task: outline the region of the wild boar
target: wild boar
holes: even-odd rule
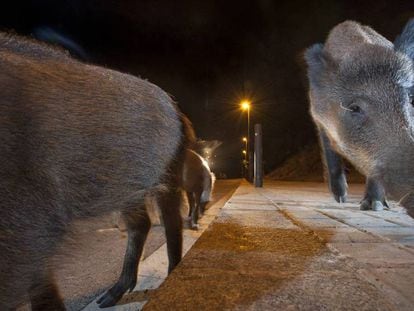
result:
[[[340,203],[346,199],[347,185],[342,162],[342,157],[348,160],[367,177],[366,193],[360,208],[382,209],[386,203],[385,198],[386,194],[397,200],[410,196],[414,189],[414,109],[413,105],[414,87],[414,20],[410,20],[394,44],[369,27],[352,21],[343,22],[332,29],[324,45],[320,44],[313,45],[304,53],[308,67],[310,111],[319,131],[329,178],[330,188],[336,200]],[[408,213],[414,217],[414,206],[406,204]]]
[[[128,227],[128,244],[122,273],[118,282],[102,297],[101,306],[113,305],[125,291],[135,286],[138,266],[138,262],[149,226],[149,220],[145,210],[144,197],[149,191],[157,194],[166,228],[170,271],[181,260],[182,227],[180,213],[181,196],[178,191],[179,183],[177,177],[181,171],[186,148],[192,136],[192,128],[167,94],[155,85],[130,75],[76,61],[63,51],[22,37],[1,33],[0,38],[0,81],[2,88],[0,99],[0,197],[0,310],[14,309],[29,295],[33,310],[65,310],[53,280],[53,265],[49,260],[74,220],[120,210]]]
[[[189,205],[189,216],[191,223],[191,229],[198,229],[198,222],[199,214],[203,215],[207,204],[211,199],[211,195],[214,187],[215,177],[213,173],[211,172],[207,161],[198,154],[192,150],[188,149],[186,151],[182,176],[182,188],[186,192]]]

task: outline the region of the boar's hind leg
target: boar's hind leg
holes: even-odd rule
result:
[[[45,273],[37,277],[35,281],[30,289],[29,294],[30,295],[31,307],[33,311],[48,310],[55,310],[57,311],[62,310],[66,310],[57,288],[50,273]]]
[[[196,230],[198,230],[199,226],[198,225],[199,214],[201,209],[201,192],[198,191],[194,193],[195,200],[195,204],[191,217],[191,229]]]
[[[364,197],[360,204],[360,210],[369,210],[380,211],[384,209],[384,206],[388,208],[388,204],[385,197],[385,192],[383,187],[381,183],[374,179],[368,177],[366,181],[366,188]]]
[[[335,199],[339,203],[343,203],[346,201],[347,191],[347,185],[343,162],[341,157],[332,149],[331,143],[323,130],[319,129],[320,138],[324,161],[327,168],[329,186],[332,193]]]
[[[199,197],[197,193],[195,192],[187,192],[187,196],[189,204],[189,214],[190,228],[193,229],[197,230],[198,228],[197,221],[198,223],[199,211]]]
[[[182,220],[180,212],[182,200],[182,195],[181,191],[175,183],[168,187],[168,191],[157,193],[158,204],[161,210],[166,235],[169,264],[168,272],[170,273],[178,264],[181,260],[182,252]]]
[[[189,192],[187,191],[186,193],[189,206],[189,210],[188,217],[191,217],[191,215],[193,211],[195,204],[194,196],[193,192]]]
[[[121,298],[126,291],[132,291],[136,285],[139,260],[140,260],[147,235],[150,229],[151,225],[150,219],[143,204],[138,207],[133,209],[128,209],[122,212],[122,216],[128,228],[128,242],[121,274],[118,280],[97,302],[101,308],[103,308],[115,305],[117,301]]]

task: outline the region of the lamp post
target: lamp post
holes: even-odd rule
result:
[[[244,156],[242,163],[242,176],[246,177],[247,178],[248,167],[247,162],[248,164],[247,157],[247,141],[248,143],[247,137],[243,137],[242,140],[242,141],[244,144],[244,150],[243,148],[242,152]]]
[[[251,102],[248,100],[243,100],[240,105],[242,111],[247,111],[247,136],[245,141],[243,138],[243,142],[244,140],[246,144],[246,151],[247,169],[247,178],[250,182],[251,176],[250,175],[251,158],[252,158],[250,153],[251,149],[250,138],[250,116]]]
[[[247,132],[246,145],[247,145],[246,149],[247,153],[249,152],[250,138],[250,111],[251,105],[250,101],[246,100],[243,100],[241,103],[241,108],[243,111],[247,111]]]
[[[242,150],[243,158],[241,164],[242,164],[241,167],[241,174],[242,176],[246,176],[247,166],[247,154],[245,149]]]
[[[247,150],[247,138],[245,137],[243,137],[242,140],[244,142],[245,146],[245,150]]]

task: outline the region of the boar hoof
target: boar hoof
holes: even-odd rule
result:
[[[360,210],[370,210],[371,208],[371,202],[372,201],[365,199],[361,201],[360,206]]]
[[[336,202],[341,203],[345,203],[346,201],[348,184],[347,186],[346,178],[344,174],[339,174],[341,175],[331,177],[329,182],[330,190],[333,195]]]
[[[110,307],[115,305],[118,300],[122,297],[122,294],[119,295],[115,295],[118,297],[114,297],[111,293],[107,292],[102,297],[97,300],[97,304],[99,305],[99,308],[105,308]]]
[[[97,300],[97,304],[98,304],[100,308],[105,308],[113,306],[119,301],[126,291],[131,291],[135,288],[136,281],[129,286],[125,286],[118,282],[110,289]]]
[[[414,211],[413,207],[407,207],[406,210],[407,210],[407,214],[413,218],[414,218]]]
[[[199,228],[199,225],[197,224],[193,224],[195,223],[191,222],[191,228],[192,230],[196,230],[196,232]]]
[[[372,210],[375,211],[382,211],[384,208],[384,204],[383,206],[382,202],[378,201],[373,201],[371,205],[372,206]]]
[[[346,194],[342,195],[335,195],[334,193],[334,197],[336,201],[336,202],[341,203],[345,203],[346,201],[346,196],[347,198]]]
[[[413,218],[414,218],[414,193],[411,193],[407,195],[400,201],[400,203],[407,211],[407,214]]]
[[[360,210],[366,210],[381,211],[386,207],[388,206],[386,202],[385,203],[385,207],[384,204],[380,201],[373,201],[366,199],[365,199],[361,202],[360,206]]]

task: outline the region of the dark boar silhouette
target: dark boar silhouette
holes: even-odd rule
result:
[[[1,145],[0,160],[0,310],[14,309],[29,296],[33,310],[65,310],[53,280],[53,264],[49,260],[65,235],[69,233],[71,221],[120,210],[128,228],[128,243],[122,272],[118,282],[100,299],[100,307],[112,305],[128,290],[135,286],[139,259],[150,224],[144,205],[144,195],[155,192],[161,210],[166,230],[170,272],[181,260],[182,228],[180,213],[181,196],[177,177],[181,173],[185,150],[193,135],[190,125],[177,109],[170,97],[155,85],[127,74],[75,61],[65,52],[34,41],[2,33],[0,37],[0,141]]]
[[[204,215],[206,205],[210,202],[215,180],[215,175],[211,172],[207,161],[198,154],[192,150],[187,149],[185,155],[182,177],[182,188],[186,192],[189,205],[189,215],[192,229],[198,229],[198,222],[199,214]]]
[[[310,111],[319,131],[324,156],[328,171],[330,188],[337,202],[346,201],[347,185],[342,162],[342,157],[346,158],[367,177],[365,197],[361,204],[362,209],[370,208],[374,210],[382,209],[386,202],[385,198],[386,194],[397,200],[410,197],[414,188],[414,142],[413,138],[414,122],[413,98],[414,94],[414,20],[410,20],[394,44],[367,26],[351,21],[343,22],[332,29],[324,45],[318,43],[306,50],[305,57],[308,67],[308,74],[310,86]],[[405,203],[409,214],[414,217],[414,205]],[[404,200],[409,203],[414,200]]]

